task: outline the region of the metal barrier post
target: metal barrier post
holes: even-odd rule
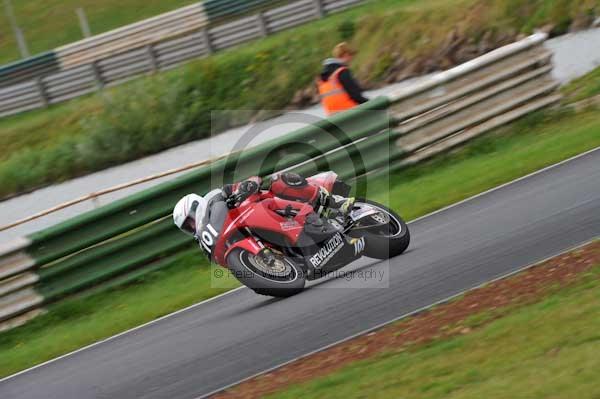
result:
[[[152,44],[150,44],[146,46],[146,51],[148,56],[148,60],[151,71],[152,72],[157,72],[159,69],[158,61]]]
[[[211,41],[210,34],[207,28],[205,28],[201,30],[205,47],[206,47],[208,54],[212,54],[214,51],[214,49]]]
[[[323,7],[322,0],[313,0],[313,1],[315,8],[316,15],[320,18],[323,18],[325,15],[325,11]]]
[[[258,12],[256,16],[256,22],[262,37],[264,37],[268,36],[268,29],[264,16],[262,12]]]
[[[48,107],[49,103],[49,99],[47,94],[46,91],[45,86],[42,80],[42,77],[37,77],[35,81],[36,82],[36,86],[38,90],[39,96],[44,108]]]
[[[93,61],[90,65],[91,71],[93,75],[97,85],[98,89],[102,89],[104,86],[104,82],[102,77],[101,70],[99,66],[97,61]]]

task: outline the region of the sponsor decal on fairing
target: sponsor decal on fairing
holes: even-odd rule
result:
[[[289,220],[289,221],[280,222],[280,227],[283,231],[287,231],[292,230],[298,228],[302,227],[301,226],[297,221],[293,220]]]
[[[344,240],[341,234],[337,232],[337,234],[327,241],[327,242],[324,246],[320,248],[318,252],[308,259],[315,268],[319,268],[325,265],[344,245]]]
[[[354,252],[355,256],[363,252],[363,251],[365,247],[365,242],[364,237],[360,237],[362,238],[356,239],[353,242],[354,248]]]

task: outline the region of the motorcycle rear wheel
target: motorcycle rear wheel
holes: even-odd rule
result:
[[[277,297],[288,297],[297,294],[303,290],[306,282],[306,277],[302,268],[282,255],[278,254],[274,255],[276,259],[272,266],[265,264],[262,258],[242,249],[234,249],[227,257],[228,267],[236,278],[243,284],[253,290],[257,293],[263,295]]]
[[[361,231],[361,235],[365,238],[365,248],[364,255],[371,258],[380,259],[388,259],[400,255],[408,248],[410,241],[410,233],[408,227],[402,218],[394,211],[374,201],[360,198],[356,200],[355,204],[365,204],[378,209],[388,215],[390,219],[390,223],[384,228],[378,227],[371,231],[368,229]]]

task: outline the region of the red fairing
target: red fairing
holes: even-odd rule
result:
[[[274,197],[271,192],[264,191],[259,194],[254,194],[247,199],[238,207],[230,211],[213,252],[215,260],[220,264],[225,266],[227,254],[235,248],[241,246],[253,253],[258,253],[258,247],[264,244],[252,237],[246,237],[238,242],[233,239],[239,232],[247,232],[246,228],[253,232],[258,230],[275,232],[284,240],[291,245],[295,245],[303,228],[306,216],[314,211],[311,204]],[[288,206],[297,214],[293,217],[286,217],[276,212],[285,210]],[[251,238],[250,242],[245,238]],[[232,244],[227,245],[228,241]]]
[[[323,172],[313,176],[306,178],[310,185],[311,184],[315,186],[320,186],[326,189],[330,194],[333,190],[334,184],[336,182],[338,175],[334,172],[330,171],[328,172]]]
[[[260,191],[250,196],[237,207],[229,211],[212,252],[214,260],[225,267],[227,255],[235,248],[242,248],[254,254],[258,253],[266,246],[274,245],[269,242],[261,242],[260,237],[270,233],[276,235],[280,241],[286,245],[295,246],[304,227],[306,216],[314,212],[313,203],[317,198],[320,184],[330,192],[337,176],[334,172],[318,174],[307,179],[308,183],[300,187],[292,187],[286,184],[279,179],[274,180],[269,191]]]
[[[225,260],[229,254],[232,250],[236,248],[240,248],[245,250],[253,254],[253,255],[257,255],[264,247],[259,244],[257,240],[253,237],[248,237],[244,239],[236,242],[226,250],[224,256]]]

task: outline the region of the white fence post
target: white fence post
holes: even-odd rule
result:
[[[87,38],[92,36],[88,21],[85,12],[83,8],[80,7],[76,9],[76,11],[80,23],[80,27],[82,31],[83,37]]]
[[[26,58],[30,57],[30,53],[25,39],[23,33],[21,29],[18,25],[15,17],[12,5],[11,0],[4,0],[7,17],[12,28],[14,32],[19,49],[21,53],[22,58]]]

